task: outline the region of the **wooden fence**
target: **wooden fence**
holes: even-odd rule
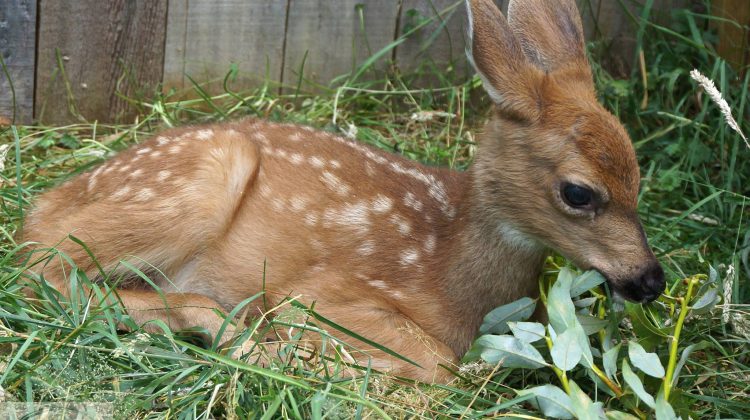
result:
[[[4,66],[0,79],[0,115],[22,122],[64,123],[83,120],[120,121],[130,118],[134,110],[124,97],[149,98],[160,83],[163,90],[189,88],[191,81],[219,83],[233,63],[238,66],[240,79],[232,85],[236,89],[256,85],[264,79],[286,85],[296,85],[303,71],[305,87],[329,83],[334,77],[351,72],[366,59],[410,31],[411,35],[381,58],[373,68],[382,70],[391,64],[407,72],[424,62],[443,68],[451,65],[461,73],[468,73],[464,54],[464,5],[460,0],[1,0],[0,5],[0,45]],[[633,60],[634,24],[618,0],[578,0],[588,38],[607,39],[626,65]],[[657,9],[664,10],[684,5],[691,0],[656,0]],[[505,10],[508,0],[494,0]]]

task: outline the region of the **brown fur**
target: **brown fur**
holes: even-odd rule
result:
[[[422,380],[446,380],[449,376],[436,365],[455,362],[467,349],[485,313],[500,304],[538,293],[536,282],[547,248],[553,248],[583,267],[598,267],[615,285],[637,277],[654,258],[646,243],[635,212],[639,173],[630,141],[620,124],[597,103],[583,49],[580,21],[572,1],[511,1],[511,9],[517,18],[508,24],[490,0],[471,1],[473,59],[497,107],[481,140],[475,165],[466,174],[426,166],[328,134],[296,126],[249,120],[226,124],[170,130],[115,157],[105,164],[39,196],[26,224],[26,240],[60,248],[92,276],[96,270],[83,250],[65,237],[71,233],[85,241],[102,263],[111,270],[123,258],[140,267],[155,265],[170,279],[157,279],[166,296],[166,304],[158,293],[137,287],[118,291],[126,308],[140,323],[159,317],[178,329],[200,324],[215,333],[221,321],[212,309],[228,309],[262,289],[264,278],[270,307],[285,297],[300,295],[326,317],[419,363],[422,369],[376,351],[369,351],[374,367]],[[573,178],[602,191],[609,199],[595,215],[576,216],[563,208],[558,196],[560,180]],[[44,268],[44,277],[60,290],[67,290],[64,265],[54,260]]]

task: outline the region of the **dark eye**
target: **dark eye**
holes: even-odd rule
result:
[[[579,208],[590,206],[593,198],[593,194],[592,190],[586,187],[568,183],[563,185],[562,195],[565,202],[572,207]]]

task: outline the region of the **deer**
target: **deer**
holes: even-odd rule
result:
[[[138,268],[156,267],[165,276],[153,280],[162,289],[157,291],[137,279],[116,289],[124,309],[140,325],[159,318],[175,330],[199,326],[215,335],[225,319],[219,315],[264,289],[270,306],[293,294],[312,304],[321,315],[409,359],[413,364],[377,348],[361,346],[372,367],[398,376],[428,382],[449,381],[453,376],[449,369],[467,351],[486,313],[503,304],[539,293],[538,279],[547,255],[556,251],[580,268],[599,270],[613,292],[635,302],[650,302],[665,289],[664,272],[649,245],[636,209],[641,175],[632,142],[622,124],[598,102],[585,47],[581,20],[574,0],[510,0],[507,20],[491,0],[468,0],[468,56],[493,104],[492,114],[478,140],[475,160],[465,172],[424,165],[344,137],[308,127],[253,119],[169,129],[123,151],[103,163],[37,196],[25,222],[24,239],[38,247],[52,247],[68,255],[79,268],[95,278],[97,271],[89,250],[103,267],[115,271],[123,258]],[[64,294],[69,293],[65,263],[53,258],[32,274]],[[88,246],[88,252],[69,237],[73,234]]]

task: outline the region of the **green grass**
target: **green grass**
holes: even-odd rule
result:
[[[298,122],[341,133],[357,126],[357,139],[420,161],[463,169],[472,161],[475,135],[490,110],[477,79],[461,80],[447,72],[428,74],[424,72],[367,81],[341,79],[337,89],[321,89],[314,95],[294,90],[282,96],[274,85],[247,92],[231,92],[233,72],[228,75],[225,94],[211,96],[195,88],[201,99],[177,102],[167,94],[139,104],[145,111],[134,125],[79,124],[62,127],[20,126],[0,132],[0,144],[10,144],[0,184],[0,382],[6,401],[103,401],[115,403],[117,417],[263,416],[291,418],[483,416],[509,412],[540,417],[515,391],[541,384],[560,384],[553,371],[498,368],[474,363],[461,370],[462,377],[449,386],[411,385],[365,370],[358,379],[341,379],[336,372],[346,368],[339,358],[305,360],[294,355],[294,343],[284,344],[291,356],[265,369],[234,361],[219,352],[199,346],[189,335],[130,333],[116,332],[114,319],[128,319],[117,306],[64,305],[55,291],[34,284],[41,299],[30,299],[22,292],[24,267],[35,261],[19,262],[19,245],[13,239],[35,194],[85,170],[164,127],[206,121],[222,121],[253,115],[276,121]],[[689,78],[688,72],[695,67],[714,80],[726,97],[745,132],[750,133],[748,97],[749,74],[742,78],[708,47],[715,36],[706,29],[711,18],[676,9],[671,29],[641,21],[646,87],[638,65],[629,78],[615,78],[595,64],[595,77],[602,102],[624,122],[635,143],[643,176],[640,211],[651,244],[666,270],[671,295],[685,294],[684,279],[718,268],[721,295],[730,298],[710,312],[691,316],[683,327],[679,348],[698,345],[681,374],[671,401],[680,416],[750,418],[750,318],[749,209],[750,195],[750,153],[738,135],[729,129],[717,109]],[[650,328],[670,328],[677,317],[676,304],[664,299],[643,309],[631,309],[619,332],[623,338],[648,339]],[[308,309],[286,306],[285,317],[269,324],[296,333],[305,328],[315,331],[335,328]],[[593,398],[598,396],[609,408],[636,413],[648,413],[631,394],[619,399],[606,397],[580,369],[570,375]],[[655,341],[654,350],[666,361],[669,350],[667,338]],[[416,88],[414,80],[435,79],[432,89]],[[551,264],[546,276],[554,279],[557,269]],[[592,44],[591,51],[606,51],[606,46]],[[79,271],[77,281],[85,284],[89,280]],[[607,58],[594,53],[594,64]],[[730,321],[721,318],[725,307]],[[647,389],[656,389],[646,378]],[[727,270],[735,274],[727,282]]]

